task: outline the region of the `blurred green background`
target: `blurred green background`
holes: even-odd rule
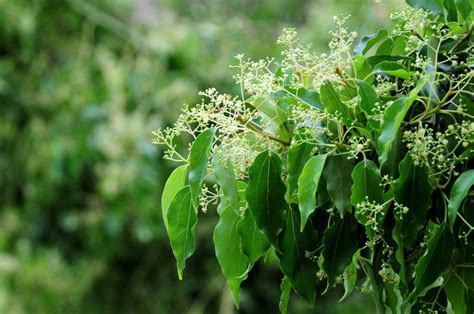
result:
[[[297,27],[303,42],[313,42],[315,50],[326,51],[333,15],[352,15],[348,25],[361,35],[375,32],[380,27],[390,25],[389,14],[393,8],[405,6],[402,0],[302,0],[296,1],[200,0],[0,0],[0,313],[231,313],[235,311],[212,249],[212,230],[216,223],[216,213],[211,211],[199,218],[197,253],[189,261],[184,280],[178,281],[175,264],[161,218],[160,199],[163,184],[175,164],[163,161],[161,148],[150,143],[152,129],[173,124],[182,104],[199,102],[198,91],[213,86],[224,92],[233,92],[236,88],[228,65],[234,62],[233,56],[241,52],[252,58],[280,55],[276,40],[283,27]],[[266,265],[257,265],[243,286],[240,313],[278,312],[280,274],[276,263],[270,260]],[[336,293],[319,298],[313,313],[370,313],[371,303],[367,296],[357,293],[346,303],[336,303],[341,294]],[[294,295],[288,313],[310,313],[304,303]]]

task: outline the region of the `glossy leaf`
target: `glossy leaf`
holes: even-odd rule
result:
[[[334,115],[337,113],[339,113],[343,122],[347,125],[350,125],[352,121],[347,105],[342,102],[340,98],[339,93],[335,90],[330,81],[325,81],[320,89],[320,97],[326,111]]]
[[[369,84],[363,81],[359,80],[355,83],[357,83],[358,90],[358,94],[360,98],[360,103],[359,103],[361,110],[365,113],[366,117],[368,117],[374,115],[374,109],[376,105],[376,104],[379,100],[378,96],[374,88]]]
[[[351,295],[353,291],[356,286],[357,280],[357,262],[360,255],[359,252],[355,254],[354,253],[352,260],[352,262],[345,268],[344,273],[344,295],[339,299],[339,303],[340,302],[344,300]]]
[[[448,212],[449,224],[452,231],[457,215],[458,210],[462,202],[469,192],[469,191],[474,183],[474,170],[472,169],[461,174],[457,179],[453,185],[451,191],[449,203],[448,208]]]
[[[374,232],[371,226],[367,224],[368,220],[368,214],[361,211],[357,205],[365,201],[374,202],[377,204],[383,204],[383,189],[381,185],[380,173],[375,163],[369,160],[364,160],[357,164],[352,173],[352,187],[351,204],[356,208],[355,212],[355,216],[358,222],[365,227],[367,234],[373,240]],[[379,224],[383,221],[384,216],[379,214],[375,218]]]
[[[406,0],[408,4],[416,9],[424,9],[432,12],[437,15],[442,15],[443,11],[442,0]]]
[[[429,178],[428,168],[424,165],[415,166],[412,161],[411,155],[407,154],[400,164],[400,177],[394,183],[394,197],[397,202],[409,208],[408,212],[400,218],[399,215],[395,215],[397,222],[400,226],[401,237],[405,246],[411,245],[415,240],[418,233],[426,223],[427,210],[431,207],[431,194],[433,190]]]
[[[385,73],[395,77],[401,78],[406,80],[410,78],[412,76],[411,72],[407,70],[404,66],[399,63],[391,61],[385,61],[376,65],[374,69],[374,73]]]
[[[264,151],[258,155],[249,170],[249,181],[246,193],[246,197],[249,208],[260,230],[265,234],[272,245],[278,249],[278,236],[283,228],[283,215],[288,207],[285,198],[286,188],[281,178],[282,172],[282,165],[279,156],[274,153],[268,151]]]
[[[456,5],[458,10],[460,14],[464,20],[468,20],[469,17],[472,11],[472,10],[474,3],[470,0],[455,0]]]
[[[324,261],[322,266],[328,277],[328,287],[332,287],[336,281],[336,277],[342,273],[347,266],[351,263],[353,255],[357,250],[359,239],[357,230],[358,228],[357,223],[351,215],[346,215],[344,219],[337,218],[335,223],[324,232],[324,246],[323,255]]]
[[[298,179],[307,161],[311,158],[314,146],[307,143],[302,143],[297,145],[293,146],[288,149],[288,186],[289,192],[290,198],[298,187]]]
[[[162,214],[166,229],[168,229],[168,222],[167,215],[168,209],[174,197],[178,191],[182,189],[185,185],[188,166],[183,164],[181,167],[175,168],[168,178],[165,184],[161,200]]]
[[[239,291],[241,282],[247,278],[246,272],[248,267],[249,261],[246,255],[241,250],[241,238],[237,230],[237,225],[240,220],[240,216],[235,213],[231,206],[228,206],[221,211],[219,221],[215,228],[213,238],[215,247],[215,251],[217,259],[225,276],[231,291],[235,305],[238,307],[239,303]]]
[[[241,239],[241,249],[243,253],[247,256],[249,260],[252,265],[262,257],[267,251],[270,246],[270,244],[267,238],[258,228],[254,218],[248,209],[244,215],[242,219],[238,222],[237,229],[240,235]]]
[[[457,276],[453,274],[449,279],[444,286],[444,290],[446,294],[448,301],[447,312],[448,314],[467,313],[466,300],[467,289],[466,288],[463,281]]]
[[[280,235],[279,241],[280,245],[280,253],[277,254],[280,260],[280,266],[283,272],[288,278],[292,286],[297,293],[305,299],[310,307],[314,306],[317,279],[316,274],[318,265],[306,256],[306,252],[312,252],[316,250],[317,246],[317,234],[310,224],[305,227],[303,232],[300,232],[300,221],[297,209],[291,207],[285,214],[285,226],[283,231]]]
[[[418,94],[426,84],[431,79],[432,75],[426,75],[418,81],[417,85],[410,93],[408,97],[399,98],[387,107],[384,112],[382,128],[381,133],[378,139],[379,157],[379,163],[381,167],[387,161],[389,153],[393,143],[397,137],[398,132],[406,114],[415,100]]]
[[[285,314],[287,313],[288,303],[290,298],[291,290],[291,285],[290,280],[285,275],[280,285],[281,291],[281,293],[279,305],[279,309],[281,314]]]
[[[388,36],[388,31],[384,29],[380,29],[377,33],[363,37],[359,44],[354,48],[354,54],[356,55],[365,54],[375,45],[380,41]]]
[[[367,62],[366,58],[360,55],[353,56],[355,77],[359,80],[365,81],[370,84],[374,81],[374,75],[372,74],[373,70],[372,66]]]
[[[194,208],[192,203],[191,190],[189,186],[185,186],[174,197],[169,207],[167,215],[168,223],[168,233],[173,253],[177,262],[178,277],[181,280],[183,276],[183,271],[186,265],[185,261],[193,254],[195,245],[195,227],[197,223],[197,213]]]
[[[418,261],[415,267],[415,273],[414,290],[410,296],[409,299],[413,300],[415,298],[424,290],[435,282],[437,278],[443,274],[448,267],[454,252],[454,246],[455,244],[453,235],[447,227],[445,223],[443,223],[436,232],[432,238],[428,241],[425,253]]]
[[[326,188],[329,195],[341,217],[345,214],[345,212],[350,210],[350,202],[352,182],[351,174],[354,167],[354,163],[353,159],[348,159],[347,156],[337,155],[339,156],[328,156],[325,165],[323,172],[323,176],[326,183]]]
[[[188,176],[192,199],[192,202],[196,211],[198,207],[199,203],[199,199],[201,194],[202,186],[204,179],[207,174],[207,166],[212,144],[213,142],[215,131],[214,129],[208,129],[197,136],[190,150],[189,163],[189,167],[190,171]]]
[[[301,232],[302,232],[310,215],[312,214],[316,207],[317,202],[316,197],[316,193],[322,173],[326,159],[326,155],[318,155],[310,158],[304,167],[299,178],[298,183],[298,202],[300,210],[301,218]]]

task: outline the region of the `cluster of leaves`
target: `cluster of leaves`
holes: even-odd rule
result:
[[[215,200],[220,218],[214,232],[215,252],[238,307],[239,287],[258,260],[270,253],[278,257],[283,275],[280,309],[285,312],[292,287],[312,307],[317,295],[343,282],[346,297],[365,279],[360,289],[373,294],[377,312],[440,311],[465,313],[474,311],[474,222],[471,186],[474,182],[472,166],[474,127],[474,106],[473,11],[469,1],[409,0],[414,9],[395,12],[391,17],[397,21],[394,31],[382,30],[365,38],[351,51],[353,35],[342,26],[344,19],[335,19],[337,26],[329,55],[317,56],[307,47],[299,44],[294,30],[285,30],[279,41],[287,47],[279,64],[271,58],[254,62],[238,56],[240,72],[235,76],[241,87],[241,95],[234,98],[209,90],[204,93],[211,101],[184,110],[174,128],[154,131],[155,142],[170,146],[168,158],[184,162],[168,179],[162,198],[163,215],[181,279],[186,261],[193,253],[199,204],[205,208]],[[194,137],[188,158],[182,158],[173,145],[173,139],[184,131]]]
[[[344,299],[357,287],[373,295],[377,312],[441,311],[465,313],[474,311],[474,226],[472,185],[474,181],[472,166],[474,130],[474,86],[473,9],[470,1],[409,0],[414,9],[397,11],[391,17],[398,22],[392,31],[383,30],[364,38],[352,49],[353,34],[343,27],[344,19],[335,19],[337,26],[329,55],[316,56],[310,47],[299,45],[294,29],[286,29],[278,41],[286,46],[280,63],[270,59],[253,62],[240,55],[236,79],[241,88],[240,96],[219,95],[213,88],[204,93],[210,101],[184,110],[174,128],[154,131],[155,143],[169,145],[168,158],[185,163],[173,171],[166,184],[162,199],[163,215],[181,280],[186,261],[194,252],[199,205],[205,210],[215,201],[220,219],[214,231],[215,253],[238,307],[239,288],[257,261],[268,254],[276,254],[283,274],[280,308],[285,313],[292,288],[313,307],[317,293],[322,293],[341,283],[345,289]],[[183,132],[193,136],[188,158],[183,158],[172,142]]]

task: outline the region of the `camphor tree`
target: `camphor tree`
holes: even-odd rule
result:
[[[280,309],[285,313],[291,289],[313,306],[316,302],[316,295],[343,283],[346,298],[361,281],[365,281],[360,288],[371,293],[378,313],[434,312],[469,313],[474,312],[474,210],[472,157],[474,153],[474,87],[473,6],[470,0],[407,0],[413,9],[400,10],[390,15],[397,23],[392,31],[383,30],[362,38],[354,48],[355,33],[349,32],[344,25],[346,18],[334,18],[335,29],[328,54],[316,55],[309,46],[299,44],[295,29],[285,29],[277,42],[285,47],[279,62],[272,58],[256,61],[237,55],[235,79],[242,91],[235,97],[209,89],[202,93],[205,98],[202,103],[185,108],[173,127],[154,131],[154,143],[168,145],[166,158],[182,163],[169,177],[162,196],[163,216],[177,263],[178,275],[181,280],[186,260],[193,254],[199,207],[204,212],[215,201],[220,219],[214,230],[215,253],[232,293],[235,304],[239,305],[239,288],[256,262],[271,250],[278,258],[282,274]],[[193,141],[186,159],[176,147],[176,139],[184,134],[189,134]]]

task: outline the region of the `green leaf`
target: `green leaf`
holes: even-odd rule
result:
[[[280,248],[281,253],[277,253],[280,260],[280,266],[285,276],[287,276],[296,292],[305,299],[310,307],[314,306],[316,291],[316,287],[317,279],[316,274],[318,265],[306,256],[306,251],[313,252],[317,249],[317,233],[309,223],[304,229],[303,232],[299,232],[300,228],[300,222],[298,213],[294,208],[290,208],[285,214],[285,227],[279,238]]]
[[[374,79],[374,75],[372,74],[373,70],[372,66],[367,62],[366,58],[360,55],[357,55],[353,57],[354,67],[354,76],[359,80],[365,81],[370,84],[372,83]]]
[[[418,261],[415,267],[415,276],[414,285],[415,287],[408,300],[414,300],[419,295],[428,287],[434,283],[447,269],[454,253],[454,248],[455,244],[453,235],[447,227],[445,223],[443,223],[436,232],[434,236],[428,241],[425,253]]]
[[[341,155],[335,156],[328,156],[323,171],[323,176],[326,183],[326,188],[329,195],[342,218],[346,211],[350,211],[350,201],[352,182],[351,174],[354,167],[354,160]]]
[[[376,54],[377,55],[390,55],[393,45],[393,39],[389,37],[383,40],[377,49]]]
[[[357,263],[359,256],[360,251],[355,254],[354,254],[352,258],[352,262],[345,268],[344,273],[344,295],[340,298],[338,302],[340,302],[344,300],[351,295],[356,285],[357,279]]]
[[[397,285],[393,283],[383,282],[383,286],[385,291],[386,299],[385,306],[387,310],[390,309],[392,314],[402,314],[402,308],[403,298],[399,289],[398,285]]]
[[[462,202],[469,192],[469,191],[474,183],[474,168],[461,174],[455,182],[451,190],[450,198],[448,208],[448,212],[449,224],[452,231],[454,224],[456,219],[458,210]]]
[[[435,14],[438,15],[442,15],[443,11],[442,0],[407,0],[407,3],[411,6],[416,9],[424,9],[430,11]]]
[[[277,106],[277,104],[271,99],[261,97],[253,98],[253,102],[251,102],[257,110],[261,112],[271,119],[278,126],[280,126],[287,122],[287,115],[284,110]]]
[[[202,186],[204,179],[207,174],[207,166],[210,153],[214,137],[215,131],[214,129],[208,129],[200,134],[195,140],[190,150],[189,163],[189,167],[190,171],[188,176],[191,192],[192,202],[196,212],[199,204],[199,199],[201,194]]]
[[[362,38],[360,42],[354,49],[354,54],[357,55],[365,54],[375,45],[382,39],[385,39],[388,35],[388,31],[385,29],[381,29],[375,34],[369,35]]]
[[[343,122],[347,125],[351,125],[352,119],[350,115],[349,109],[346,104],[345,104],[340,100],[339,93],[335,90],[330,81],[325,81],[322,85],[320,89],[320,94],[321,100],[327,112],[334,115],[337,113],[339,113]]]
[[[168,229],[168,224],[167,215],[168,209],[174,197],[178,191],[184,187],[186,179],[187,165],[182,165],[181,167],[175,168],[167,180],[164,187],[162,196],[161,201],[162,210],[162,214],[166,229]]]
[[[444,0],[444,6],[446,9],[446,18],[447,22],[452,22],[457,21],[457,11],[456,4],[454,0]]]
[[[459,12],[462,18],[467,21],[472,11],[472,5],[473,7],[472,1],[468,0],[455,0],[456,5]]]
[[[326,155],[318,155],[310,158],[304,167],[298,180],[298,203],[300,207],[301,221],[301,232],[302,232],[310,215],[312,214],[316,207],[317,202],[316,199],[316,193],[322,173],[326,159]]]
[[[427,165],[421,165],[415,166],[412,161],[410,154],[407,154],[399,165],[400,173],[400,177],[394,183],[394,195],[395,199],[398,203],[408,207],[409,209],[407,213],[402,215],[402,219],[399,215],[395,215],[397,225],[400,225],[400,234],[405,246],[410,246],[415,240],[419,231],[425,226],[427,212],[431,205],[431,195],[433,188],[429,180],[429,171]]]
[[[243,282],[247,277],[246,273],[249,263],[248,258],[241,250],[241,239],[237,229],[238,222],[240,221],[240,217],[234,211],[231,206],[228,206],[221,211],[219,221],[215,228],[213,237],[215,248],[216,257],[226,278],[228,284],[231,290],[234,302],[238,309],[239,306],[239,291],[242,280]]]
[[[332,287],[336,281],[336,277],[342,273],[347,266],[351,263],[353,255],[357,250],[359,239],[357,230],[358,228],[357,223],[351,215],[346,215],[344,219],[336,218],[336,222],[324,232],[324,244],[323,255],[324,261],[322,265],[323,270],[325,271],[328,277],[328,287]]]
[[[248,209],[244,215],[242,219],[238,222],[237,229],[240,235],[241,239],[241,249],[243,253],[247,256],[252,266],[261,256],[265,255],[265,254],[270,246],[270,244],[267,238],[258,228],[254,218]]]
[[[360,102],[359,105],[361,109],[364,113],[367,118],[368,118],[374,115],[374,111],[376,104],[379,100],[378,96],[374,88],[369,84],[363,81],[357,80],[358,94],[360,98]],[[377,128],[380,127],[376,124]],[[369,123],[373,120],[369,120]]]
[[[278,250],[278,236],[283,228],[283,215],[288,206],[285,200],[286,187],[281,178],[282,170],[282,164],[278,155],[272,152],[264,151],[257,156],[249,170],[249,183],[246,192],[246,197],[250,211],[255,219],[257,225],[273,246]]]
[[[374,73],[384,73],[400,78],[407,80],[408,79],[412,76],[411,72],[407,70],[404,66],[399,63],[391,61],[385,61],[380,63],[379,63],[375,66],[374,71]]]
[[[308,160],[312,156],[313,146],[307,143],[303,143],[293,146],[288,149],[288,185],[290,199],[298,187],[298,179],[305,165]]]
[[[173,253],[176,259],[178,276],[181,281],[183,276],[183,271],[186,265],[185,261],[193,254],[195,243],[195,227],[197,223],[197,213],[193,207],[191,195],[191,190],[189,186],[185,186],[175,195],[169,207],[167,215],[168,223],[168,233]]]
[[[467,288],[466,290],[464,284],[459,278],[459,277],[453,274],[445,284],[444,289],[446,296],[448,300],[447,312],[448,314],[467,313],[466,300]]]
[[[370,160],[364,160],[357,164],[352,173],[352,182],[353,182],[351,190],[352,193],[351,198],[351,204],[356,208],[355,212],[355,216],[358,222],[365,227],[367,235],[372,240],[374,236],[374,231],[371,225],[367,224],[368,220],[368,214],[361,211],[357,204],[365,201],[374,202],[377,204],[383,204],[383,189],[381,185],[380,173],[375,163]],[[382,223],[384,216],[380,214],[374,217],[379,225]],[[386,213],[387,206],[385,210]]]
[[[401,125],[406,115],[412,104],[416,99],[418,94],[424,86],[428,83],[432,76],[432,74],[423,76],[418,82],[417,85],[410,93],[408,97],[399,98],[391,104],[385,109],[384,114],[381,133],[378,139],[379,153],[379,162],[381,168],[386,161],[387,161],[389,153],[393,143],[397,137]]]
[[[236,215],[240,214],[240,199],[233,169],[230,159],[223,160],[222,155],[218,150],[213,154],[212,165],[216,179],[216,181],[220,188],[223,197],[228,205],[229,203]]]
[[[291,285],[290,280],[285,275],[281,283],[281,293],[279,305],[279,309],[281,314],[286,314],[287,312],[288,304],[291,292]]]

